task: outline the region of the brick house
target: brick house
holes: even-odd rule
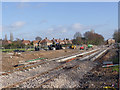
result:
[[[65,40],[64,38],[63,42],[64,40],[64,44],[72,44],[72,40]]]
[[[2,43],[3,45],[7,45],[12,44],[12,42],[8,40],[3,40]]]
[[[72,44],[72,40],[67,40],[68,45],[69,44]]]
[[[56,45],[56,43],[63,44],[64,44],[64,41],[60,39],[54,39],[54,38],[50,41],[55,42]]]
[[[22,43],[26,45],[30,45],[31,42],[28,40],[23,40]]]
[[[40,41],[39,40],[35,40],[31,42],[33,42],[33,45],[34,47],[38,45],[41,46]]]
[[[54,39],[54,38],[50,41],[53,41],[51,42],[56,44],[59,43],[59,39]]]
[[[53,44],[53,42],[51,40],[47,39],[47,37],[39,43],[43,46],[47,46]]]
[[[59,38],[59,43],[62,44],[64,44],[64,41],[60,39]]]

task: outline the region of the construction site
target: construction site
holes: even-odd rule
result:
[[[118,70],[119,69],[118,64],[115,57],[118,57],[118,54],[119,50],[112,45],[112,46],[105,45],[99,46],[93,46],[95,47],[89,45],[89,47],[85,49],[84,49],[79,46],[71,46],[68,48],[66,48],[58,50],[50,50],[46,51],[46,50],[35,51],[31,51],[19,53],[2,53],[2,69],[0,74],[1,84],[1,89],[12,88],[107,88],[118,89],[119,85],[119,81]]]
[[[119,72],[120,70],[119,66],[120,52],[120,29],[119,20],[120,2],[117,0],[2,0],[0,3],[1,18],[0,27],[0,90],[23,89],[27,90],[28,89],[54,89],[69,89],[73,90],[88,89],[86,90],[93,89],[91,90],[104,89],[119,90],[120,84]]]

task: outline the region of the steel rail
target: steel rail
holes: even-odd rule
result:
[[[100,48],[86,52],[80,53],[76,53],[71,55],[58,58],[54,58],[54,59],[40,62],[35,63],[31,65],[31,64],[24,65],[23,68],[21,65],[20,68],[17,68],[11,71],[7,72],[1,74],[0,76],[5,75],[7,75],[16,71],[19,71],[29,69],[33,67],[38,67],[36,66],[41,65],[47,63],[49,61],[55,61],[60,62],[66,60],[67,62],[68,59],[72,59],[74,57],[75,58],[76,57],[85,55],[91,53],[100,49]],[[30,66],[29,67],[29,65],[30,65]]]
[[[65,67],[64,66],[66,63],[63,64],[58,66],[45,72],[35,75],[31,77],[29,77],[22,81],[14,83],[14,84],[6,86],[7,87],[2,87],[5,88],[11,88],[16,86],[20,84],[29,80],[30,79],[34,79],[35,77],[39,77],[39,76],[47,74],[54,70],[60,69]],[[69,58],[68,61],[70,60]],[[91,51],[91,53],[92,53],[92,52]],[[89,53],[88,52],[88,54],[89,54]],[[76,56],[76,58],[77,58],[77,57]]]

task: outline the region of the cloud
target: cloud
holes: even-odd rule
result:
[[[83,25],[79,23],[75,23],[73,24],[69,27],[70,30],[75,31],[80,31],[81,32],[82,31],[94,29],[97,29],[105,26],[109,24],[104,24],[92,25]]]
[[[56,26],[48,28],[47,32],[48,30],[48,32],[61,33],[66,33],[68,31],[67,27],[59,25],[60,26]]]
[[[72,24],[67,26],[65,25],[59,25],[57,26],[53,25],[46,30],[45,29],[43,34],[46,34],[44,36],[52,37],[57,38],[55,37],[66,38],[66,36],[72,37],[71,36],[74,34],[72,33],[79,32],[83,33],[84,31],[88,31],[92,29],[94,29],[95,30],[104,26],[108,24],[91,25],[85,25],[78,23],[74,23]]]
[[[14,23],[10,26],[13,28],[19,28],[25,25],[25,22],[19,21]]]
[[[3,31],[12,31],[17,30],[23,27],[26,23],[22,21],[18,21],[8,26],[3,26]]]
[[[76,24],[72,24],[70,27],[71,30],[77,31],[81,31],[89,29],[91,29],[91,26],[86,26],[79,23],[74,23]]]
[[[57,33],[66,33],[70,31],[75,31],[73,32],[78,31],[82,31],[87,30],[92,28],[89,26],[85,26],[79,23],[76,23],[68,26],[62,25],[64,26],[61,25],[55,26],[48,28],[47,32],[48,30],[48,33],[54,33],[52,32]]]

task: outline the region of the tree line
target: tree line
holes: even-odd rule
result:
[[[104,37],[101,35],[97,33],[94,33],[94,31],[88,31],[84,33],[83,36],[83,38],[80,32],[76,32],[74,35],[73,44],[78,44],[76,45],[85,44],[90,44],[99,45],[104,44]]]

